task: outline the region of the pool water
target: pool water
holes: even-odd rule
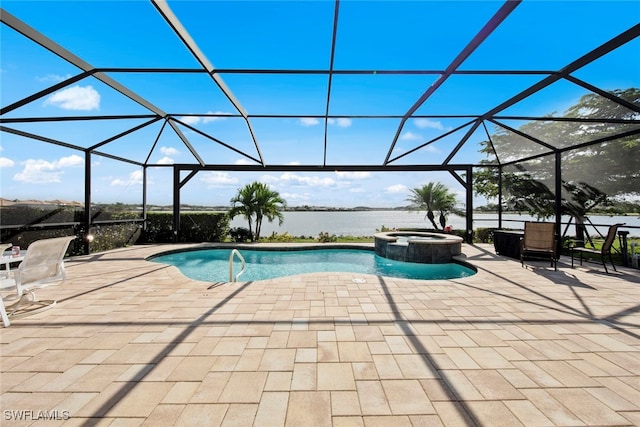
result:
[[[407,242],[411,239],[412,240],[428,240],[433,241],[444,240],[444,237],[433,236],[417,235],[398,235],[396,241],[398,242],[402,242],[406,243]]]
[[[314,272],[345,272],[369,274],[403,278],[427,280],[460,278],[473,275],[476,271],[456,263],[440,264],[428,264],[401,262],[377,256],[374,251],[354,249],[336,249],[294,250],[277,251],[271,250],[244,250],[240,251],[246,262],[245,272],[239,277],[238,281],[254,281]],[[171,253],[152,257],[148,260],[175,266],[186,276],[192,279],[210,282],[218,282],[229,281],[229,260],[231,249],[203,249]],[[241,262],[234,256],[233,274],[235,275],[241,270]]]

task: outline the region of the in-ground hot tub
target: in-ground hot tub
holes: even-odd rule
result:
[[[386,232],[374,234],[376,255],[387,258],[400,261],[420,263],[427,263],[436,264],[453,262],[453,257],[461,254],[461,251],[463,239],[458,236],[424,232]]]

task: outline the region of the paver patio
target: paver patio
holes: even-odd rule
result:
[[[571,270],[570,260],[562,259],[556,273],[545,260],[524,269],[517,260],[496,256],[490,245],[463,245],[463,253],[479,270],[473,277],[451,280],[420,281],[346,273],[317,273],[257,282],[212,284],[185,279],[176,268],[144,260],[168,246],[136,246],[67,260],[68,279],[62,286],[40,290],[39,297],[59,300],[55,308],[17,320],[0,331],[2,425],[118,425],[397,426],[640,425],[640,271],[620,267],[618,272],[608,275],[595,263]]]

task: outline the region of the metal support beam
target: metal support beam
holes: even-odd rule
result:
[[[513,133],[537,144],[542,146],[547,149],[551,150],[555,150],[555,147],[537,138],[536,138],[510,126],[490,118],[486,120],[488,120],[496,125],[505,129],[512,133]]]
[[[555,222],[556,234],[559,240],[561,238],[562,216],[562,180],[561,157],[561,152],[556,152],[555,155],[555,216]],[[561,244],[560,240],[557,244]]]
[[[637,113],[640,113],[640,106],[621,98],[616,96],[609,92],[601,89],[582,80],[570,75],[566,75],[565,79],[597,94],[613,102],[621,105],[628,109]]]
[[[63,81],[53,85],[46,89],[38,92],[20,100],[4,108],[0,109],[0,115],[3,115],[39,99],[67,86],[82,80],[86,77],[92,75],[88,72],[84,72],[77,75],[67,79]]]
[[[469,244],[473,244],[473,179],[472,175],[473,171],[473,166],[468,166],[466,170],[466,227],[465,242]]]
[[[147,227],[147,185],[148,181],[147,180],[147,168],[146,164],[142,169],[143,173],[143,185],[142,192],[143,190],[142,199],[142,207],[143,231],[146,231]]]
[[[212,136],[182,121],[172,118],[170,123],[179,123],[193,132],[198,134],[222,146],[243,156],[250,160],[261,164],[261,161],[246,153],[224,142],[219,139]]]
[[[631,41],[640,35],[640,23],[629,29],[571,63],[552,75],[545,78],[497,106],[492,109],[483,115],[483,118],[488,118],[493,116],[515,104],[563,78],[567,78],[571,73],[583,67],[623,45]],[[575,83],[575,80],[570,80]]]
[[[160,138],[167,124],[167,120],[163,121],[163,122],[161,127],[157,134],[155,139],[143,164],[146,166],[148,165],[150,158],[154,150],[157,145]]]
[[[174,164],[173,167],[183,170],[213,171],[262,172],[270,172],[274,171],[283,172],[339,172],[337,171],[352,172],[360,171],[367,172],[420,172],[443,171],[465,171],[472,164],[458,164],[436,165],[419,164],[407,165],[303,165],[268,165],[264,166],[254,165],[232,164],[208,164],[203,166],[195,164]]]
[[[503,194],[502,190],[503,186],[503,166],[499,166],[498,169],[498,228],[502,230],[502,224],[503,204]]]
[[[42,136],[27,132],[11,128],[4,126],[0,126],[0,131],[9,133],[23,137],[32,139],[47,143],[64,147],[80,151],[84,151],[84,148],[79,146],[56,140]]]
[[[383,164],[387,164],[407,119],[411,117],[422,105],[457,69],[486,39],[509,15],[520,4],[522,0],[510,0],[505,2],[500,8],[448,66],[444,72],[438,78],[423,94],[405,114],[400,123]]]
[[[451,161],[466,142],[474,133],[479,126],[483,121],[479,119],[476,119],[469,129],[454,148],[443,162],[443,164],[447,164]]]
[[[84,207],[82,231],[80,238],[82,239],[83,243],[84,255],[90,255],[90,241],[89,237],[92,219],[91,216],[91,207],[92,203],[91,198],[91,153],[88,149],[85,153],[85,165],[84,200]]]
[[[95,68],[87,62],[83,60],[52,40],[35,30],[3,9],[0,18],[1,21],[21,34],[63,59],[84,71],[92,73],[95,78],[147,109],[160,116],[165,117],[166,113],[116,81],[100,72],[94,72]],[[72,83],[71,79],[64,82],[67,85]],[[77,78],[84,76],[84,74],[80,74]]]
[[[144,123],[142,123],[127,130],[119,133],[96,144],[95,144],[88,148],[91,152],[111,142],[135,132],[148,126],[152,124],[161,119],[160,117],[155,117],[150,120]]]
[[[457,132],[458,131],[476,122],[476,118],[474,120],[467,122],[440,135],[428,141],[389,160],[387,164],[389,164],[423,148],[437,141]]]
[[[180,171],[182,170],[174,165],[173,174],[173,229],[174,243],[178,242],[178,234],[180,227]]]
[[[171,9],[165,0],[150,0],[157,10],[194,57],[208,73],[226,97],[245,120],[247,127],[253,141],[261,163],[264,164],[264,160],[255,134],[247,113],[220,76],[215,73],[215,68],[201,50],[188,32]],[[194,154],[198,160],[202,163],[198,156]],[[185,141],[190,149],[190,145]]]
[[[197,174],[198,171],[197,170],[193,170],[186,176],[184,180],[183,180],[179,183],[179,187],[180,189]]]
[[[326,165],[327,153],[328,127],[328,120],[332,87],[333,70],[334,66],[335,50],[337,35],[339,8],[339,0],[336,0],[335,2],[331,49],[330,58],[330,63],[328,76],[327,99],[325,110],[324,125],[324,140],[323,161],[323,165]]]
[[[205,163],[198,153],[186,137],[174,122],[173,120],[168,120],[168,123],[187,148],[198,162],[200,165],[204,165]]]

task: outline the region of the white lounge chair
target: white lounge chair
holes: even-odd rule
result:
[[[18,301],[9,307],[8,317],[17,317],[35,312],[34,311],[52,307],[56,304],[56,300],[37,300],[34,291],[48,286],[61,284],[66,278],[63,260],[70,242],[76,238],[75,236],[62,237],[38,240],[30,244],[23,259],[17,270],[12,271]]]

